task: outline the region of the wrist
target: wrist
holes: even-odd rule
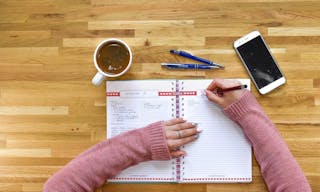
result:
[[[235,121],[238,121],[242,117],[249,112],[254,108],[259,105],[253,95],[247,90],[245,90],[241,97],[237,100],[231,104],[227,106],[223,109],[224,113],[231,119]]]
[[[153,123],[139,130],[142,135],[142,139],[144,139],[145,144],[148,149],[150,153],[150,159],[155,160],[168,160],[171,158],[168,146],[166,140],[164,126],[164,122],[162,121],[158,121],[160,122]]]

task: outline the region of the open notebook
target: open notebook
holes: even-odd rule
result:
[[[184,157],[179,158],[168,161],[154,161],[144,162],[132,167],[128,168],[112,179],[108,180],[110,182],[165,182],[196,183],[201,182],[205,183],[218,182],[252,182],[251,147],[239,126],[224,115],[220,108],[207,99],[203,91],[213,80],[141,80],[119,81],[107,81],[107,91],[106,95],[107,101],[107,137],[110,138],[123,132],[137,128],[143,127],[150,123],[162,120],[168,120],[177,117],[181,117],[188,121],[198,123],[198,127],[203,130],[198,140],[192,143],[182,146],[188,155]],[[249,79],[238,79],[244,84],[250,85]]]

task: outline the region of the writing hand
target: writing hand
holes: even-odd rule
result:
[[[237,90],[224,93],[223,96],[219,96],[214,93],[215,90],[219,88],[221,88],[223,89],[240,85],[242,84],[238,81],[236,80],[232,80],[226,79],[228,80],[220,79],[214,79],[210,85],[209,85],[205,91],[206,93],[207,98],[211,101],[218,104],[220,107],[224,108],[228,106],[236,101],[241,97],[244,92],[244,90]]]
[[[187,122],[181,118],[177,118],[175,119],[169,120],[164,122],[165,124],[165,131],[168,147],[169,148],[171,157],[175,158],[181,156],[186,155],[186,152],[180,149],[180,147],[197,139],[201,130],[197,129],[197,124],[195,123]]]

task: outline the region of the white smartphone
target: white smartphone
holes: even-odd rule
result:
[[[261,34],[257,31],[254,31],[240,38],[234,42],[234,47],[237,53],[248,72],[255,85],[261,94],[265,94],[269,92],[278,87],[286,82],[285,78],[283,74],[279,68],[275,60],[271,54]]]

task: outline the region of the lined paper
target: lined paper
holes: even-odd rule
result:
[[[184,182],[188,183],[197,182],[202,182],[206,183],[215,182],[248,182],[252,181],[251,147],[249,143],[246,139],[240,127],[223,114],[220,108],[208,100],[204,93],[204,89],[210,84],[212,80],[138,80],[134,81],[107,81],[107,137],[110,138],[123,132],[145,126],[156,121],[172,119],[176,116],[176,110],[178,110],[181,117],[188,121],[198,123],[198,127],[203,130],[198,140],[184,146],[183,149],[187,151],[187,156],[180,159],[180,181],[176,180],[178,171],[176,170],[177,166],[175,160],[167,161],[157,161],[145,162],[127,169],[108,182]],[[178,109],[176,106],[176,84],[178,82],[179,96]],[[250,79],[241,79],[242,84],[247,84],[250,89]]]
[[[198,123],[198,127],[203,130],[198,140],[193,143],[184,146],[184,150],[186,150],[188,155],[182,159],[181,182],[250,182],[252,179],[251,166],[251,147],[239,126],[224,115],[219,107],[208,100],[203,91],[211,82],[213,80],[184,80],[180,82],[180,90],[182,86],[183,91],[196,91],[197,95],[180,96],[180,106],[182,110],[183,118],[189,121]],[[244,84],[250,85],[250,80],[240,80]]]
[[[142,127],[160,120],[168,120],[175,117],[175,96],[159,96],[159,93],[169,94],[175,92],[175,80],[142,80],[138,81],[108,81],[106,85],[107,87],[107,114],[107,138],[110,138],[123,132]],[[113,179],[109,180],[119,182],[123,181],[128,182],[162,182],[174,181],[176,177],[175,160],[169,161],[155,161],[145,162],[129,168],[123,171]]]

